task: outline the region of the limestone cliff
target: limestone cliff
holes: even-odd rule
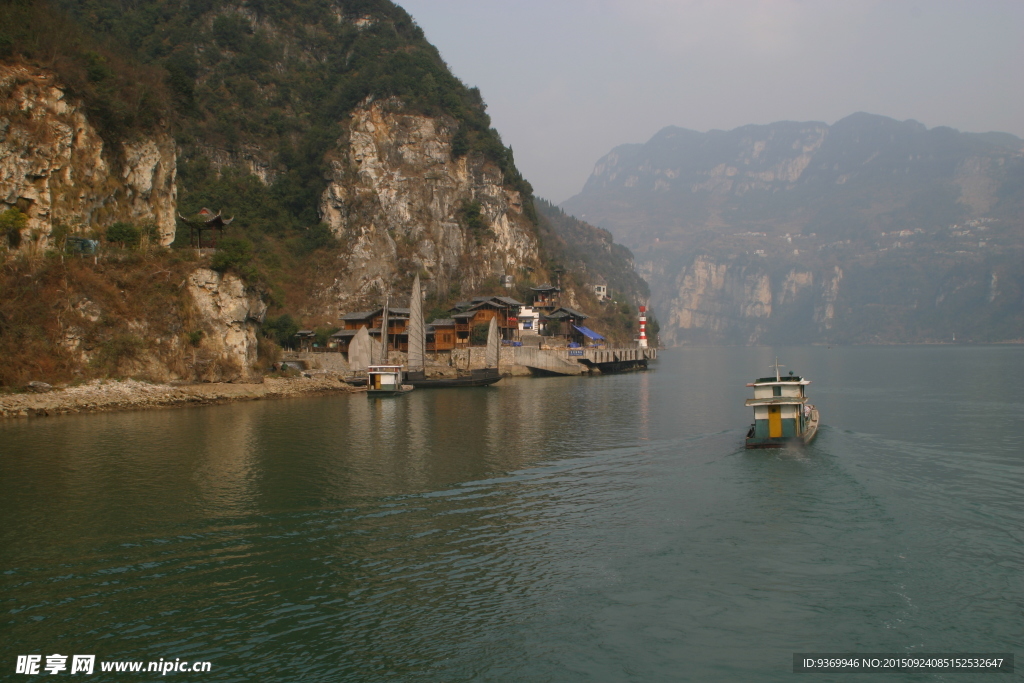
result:
[[[256,370],[259,324],[263,321],[267,308],[259,293],[249,288],[235,275],[221,273],[205,268],[199,268],[188,275],[188,287],[196,314],[196,330],[204,332],[198,345],[204,352],[193,360],[193,372],[198,378],[210,381],[238,381],[245,382],[262,381],[260,373]]]
[[[832,327],[842,271],[837,267],[831,272],[817,273],[797,267],[771,269],[764,263],[734,258],[720,259],[702,254],[681,270],[667,299],[658,299],[656,305],[666,313],[662,334],[667,344],[699,342],[755,344],[786,340],[806,342],[821,339]]]
[[[1017,296],[1024,288],[1024,267],[1019,256],[1024,240],[1024,141],[1006,134],[974,134],[860,113],[828,125],[816,122],[783,122],[702,133],[673,127],[663,129],[647,143],[619,146],[599,161],[582,192],[562,205],[579,217],[607,229],[634,251],[640,272],[647,276],[664,338],[668,343],[705,342],[747,343],[928,342],[968,338],[978,341],[1016,340],[1024,336],[1024,319]]]
[[[322,302],[339,308],[380,295],[418,271],[431,281],[431,288],[444,289],[456,281],[469,292],[489,278],[505,274],[515,274],[538,265],[538,245],[534,227],[524,214],[521,194],[509,188],[497,166],[478,154],[452,155],[452,140],[458,125],[448,117],[430,117],[405,111],[400,100],[393,98],[382,101],[369,101],[353,112],[344,137],[331,155],[331,176],[320,203],[321,217],[348,249],[338,260],[333,282],[321,292]],[[460,220],[467,204],[478,203],[485,229],[474,231]]]
[[[158,226],[161,245],[174,240],[176,197],[176,153],[174,140],[167,134],[121,141],[117,149],[110,148],[87,118],[80,104],[70,98],[52,73],[31,66],[0,64],[0,209],[15,206],[28,216],[21,244],[44,241],[56,224],[104,226],[119,220]]]

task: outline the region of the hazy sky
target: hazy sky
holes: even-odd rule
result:
[[[1024,137],[1024,0],[631,0],[397,0],[416,20],[454,72],[467,85],[480,87],[494,125],[515,153],[517,164],[539,195],[559,203],[581,190],[596,161],[619,143],[644,142],[664,126],[674,125],[702,131],[787,120],[834,122],[858,110],[921,122],[930,127],[944,125],[972,132],[1001,131]]]

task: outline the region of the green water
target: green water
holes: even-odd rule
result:
[[[669,349],[648,373],[596,377],[505,380],[491,388],[417,391],[396,399],[339,396],[133,413],[86,415],[0,423],[0,679],[32,679],[14,674],[17,654],[95,654],[98,660],[207,660],[210,674],[168,674],[169,680],[288,681],[466,680],[539,681],[791,680],[792,652],[1024,652],[1024,435],[1024,347]],[[744,451],[746,382],[765,374],[773,356],[807,378],[824,425],[816,443],[805,451]],[[1010,680],[1019,674],[888,674],[886,680]],[[158,680],[160,675],[97,674],[87,680]],[[840,674],[807,680],[851,680]]]

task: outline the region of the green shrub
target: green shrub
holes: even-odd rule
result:
[[[0,214],[0,235],[5,235],[10,248],[15,249],[19,247],[22,239],[21,232],[25,227],[27,223],[27,216],[16,208],[12,207]]]
[[[108,242],[114,243],[119,245],[123,248],[133,248],[138,246],[141,240],[141,231],[132,224],[124,221],[119,221],[114,223],[107,228],[105,237]]]
[[[277,317],[267,317],[261,327],[262,335],[274,341],[278,346],[286,348],[293,348],[294,344],[294,335],[299,331],[299,326],[289,314],[284,314]]]
[[[253,244],[247,240],[240,238],[224,238],[218,242],[217,249],[211,260],[211,268],[219,272],[223,273],[229,270],[233,271],[248,281],[254,281],[257,276],[256,270],[251,264],[253,257]]]
[[[493,234],[488,223],[482,212],[482,207],[479,201],[468,201],[463,203],[458,215],[460,221],[474,238],[478,244],[482,243],[484,237]]]
[[[331,336],[341,328],[335,327],[319,327],[315,329],[315,342],[319,348],[327,348]]]
[[[298,256],[304,256],[317,250],[331,247],[337,245],[337,240],[329,226],[323,223],[319,223],[302,232],[300,237],[290,242],[291,250]]]
[[[470,335],[470,341],[471,345],[480,345],[486,343],[490,325],[481,323],[473,326]]]

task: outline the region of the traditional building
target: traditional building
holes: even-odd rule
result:
[[[559,306],[560,294],[560,287],[547,284],[543,284],[539,286],[531,288],[534,294],[533,308],[546,312],[552,311]]]
[[[491,318],[496,319],[500,337],[504,340],[513,340],[517,338],[519,329],[518,314],[523,304],[509,297],[493,296],[491,297],[475,297],[468,301],[459,302],[451,309],[452,319],[455,323],[456,343],[459,348],[472,345],[472,331],[474,327],[489,325]],[[476,345],[483,345],[484,341],[478,341]]]
[[[457,340],[456,331],[456,324],[455,319],[436,319],[426,326],[426,350],[429,352],[448,352],[455,348]]]
[[[349,350],[349,345],[358,330],[348,329],[342,329],[331,335],[331,350],[337,352],[344,354],[346,358]]]
[[[312,330],[299,330],[294,336],[296,340],[296,345],[300,351],[311,352],[315,344],[316,333]]]
[[[604,340],[603,336],[584,326],[583,323],[589,316],[579,311],[566,307],[560,307],[542,316],[542,320],[547,328],[551,329],[551,322],[558,322],[559,336],[563,336],[571,343],[582,345],[589,343],[596,343]]]
[[[410,312],[408,308],[388,308],[388,334],[389,350],[408,351],[408,328]],[[380,332],[383,319],[383,307],[370,311],[349,313],[339,316],[345,331],[356,331],[362,327],[366,327],[371,337],[380,340]]]
[[[204,207],[197,215],[191,218],[186,218],[179,213],[178,218],[189,227],[190,239],[191,246],[195,248],[215,248],[219,238],[223,236],[224,229],[233,221],[233,217],[225,220],[219,210],[215,215],[210,209]],[[204,231],[206,235],[206,242],[204,245]]]

